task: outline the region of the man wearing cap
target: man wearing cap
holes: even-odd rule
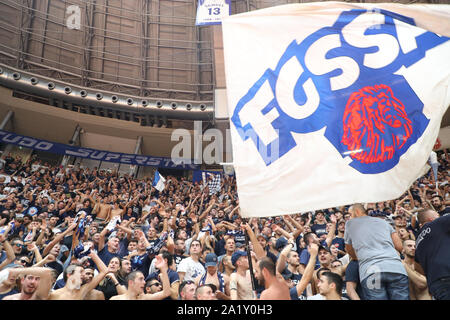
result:
[[[252,283],[247,254],[245,251],[238,250],[233,253],[232,258],[232,263],[236,268],[236,272],[230,275],[230,292],[232,300],[254,300],[256,297],[252,287]]]
[[[291,240],[282,250],[276,262],[277,267],[277,271],[282,274],[285,278],[289,276],[295,286],[303,276],[298,272],[300,263],[299,258],[298,252],[294,250],[294,242]]]
[[[321,269],[322,268],[327,268],[331,269],[331,264],[334,258],[331,252],[330,248],[322,245],[319,246],[318,257]]]
[[[218,299],[223,300],[231,300],[229,289],[229,278],[227,275],[223,274],[218,271],[218,259],[216,253],[207,253],[205,260],[205,264],[206,272],[200,276],[195,279],[197,286],[201,286],[206,284],[210,284],[214,285],[216,289],[214,293]]]

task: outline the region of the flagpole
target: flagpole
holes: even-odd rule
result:
[[[256,293],[256,289],[255,278],[253,270],[253,266],[250,249],[249,244],[249,237],[247,231],[244,232],[245,236],[245,241],[246,241],[245,245],[247,253],[248,260],[250,273],[251,277],[252,287],[254,292],[255,291]]]

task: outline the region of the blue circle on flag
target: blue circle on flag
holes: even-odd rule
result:
[[[38,213],[38,209],[35,207],[30,207],[28,211],[28,214],[32,216],[36,215]]]

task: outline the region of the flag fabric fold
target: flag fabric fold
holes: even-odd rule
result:
[[[152,186],[160,192],[162,192],[163,191],[165,187],[165,183],[166,179],[156,170],[154,176],[153,183],[152,181]]]

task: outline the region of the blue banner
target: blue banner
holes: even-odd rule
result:
[[[52,153],[101,161],[118,163],[141,166],[148,166],[172,169],[182,169],[189,170],[198,169],[200,165],[191,164],[193,161],[189,159],[184,159],[182,160],[176,159],[177,164],[170,158],[149,156],[141,155],[129,154],[99,150],[88,148],[77,147],[24,136],[1,130],[0,131],[0,142]]]

